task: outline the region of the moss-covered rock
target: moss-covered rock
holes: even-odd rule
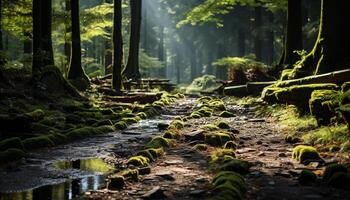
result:
[[[340,172],[345,173],[349,172],[348,171],[348,170],[344,165],[338,164],[331,164],[327,166],[323,175],[323,180],[328,181],[330,180],[333,175]]]
[[[225,118],[235,117],[236,116],[232,113],[228,111],[224,111],[220,113],[219,116]]]
[[[350,177],[349,173],[340,172],[337,172],[328,180],[327,184],[333,187],[337,188],[341,188],[346,189],[350,188]]]
[[[158,158],[164,154],[164,152],[163,148],[148,148],[150,149],[146,149],[154,158]]]
[[[140,121],[141,119],[141,118],[137,116],[135,117],[130,117],[124,118],[121,120],[125,122],[125,123],[130,125],[136,123]]]
[[[213,151],[210,158],[210,163],[211,167],[209,167],[215,169],[218,167],[216,166],[221,166],[222,164],[227,163],[234,159],[236,157],[235,152],[234,150],[230,149],[218,149],[214,151]]]
[[[19,149],[11,148],[12,149],[8,149],[5,151],[0,151],[0,165],[4,164],[8,162],[14,161],[19,159],[25,157],[25,152]]]
[[[317,119],[318,125],[329,125],[331,121],[332,118],[336,116],[336,108],[339,107],[340,101],[340,92],[333,90],[314,90],[316,91],[312,92],[311,97],[309,101],[309,105],[311,114]]]
[[[144,148],[152,148],[156,149],[165,147],[169,147],[170,145],[170,141],[172,141],[163,137],[159,137],[159,136],[154,138],[144,146],[146,147]]]
[[[124,121],[120,121],[116,123],[115,122],[114,127],[118,130],[123,130],[127,128],[128,126],[126,122]]]
[[[350,104],[350,90],[349,90],[345,92],[344,92],[341,97],[341,104],[343,105]]]
[[[234,139],[230,134],[230,133],[222,131],[215,131],[217,132],[212,132],[208,133],[205,135],[205,139],[206,143],[207,143],[213,146],[223,146],[225,143]]]
[[[220,121],[216,123],[216,126],[222,129],[230,129],[231,128],[229,124],[228,123],[223,121]]]
[[[221,84],[218,84],[216,81],[216,77],[212,75],[204,75],[204,76],[194,79],[192,83],[186,88],[186,93],[189,94],[198,94],[201,92],[209,92],[214,90],[221,86]]]
[[[175,120],[170,123],[170,127],[172,127],[176,129],[180,129],[184,128],[184,124],[185,125],[182,121],[178,120]]]
[[[93,135],[97,134],[96,129],[92,127],[84,127],[82,128],[78,128],[70,131],[65,135],[70,139],[80,139]]]
[[[104,125],[102,126],[101,126],[94,128],[94,132],[98,134],[109,133],[113,132],[117,129],[112,125]]]
[[[190,117],[194,119],[198,119],[202,117],[200,113],[196,112],[192,112],[194,113],[191,113]]]
[[[21,142],[26,150],[30,150],[38,148],[47,147],[51,147],[55,145],[53,141],[46,135],[41,135],[43,136],[39,136],[31,138],[26,139]]]
[[[139,173],[140,172],[136,169],[128,169],[124,170],[120,173],[123,177],[127,179],[127,180],[138,181]]]
[[[213,124],[209,124],[201,126],[201,128],[208,131],[212,131],[219,130],[219,127]]]
[[[200,151],[205,151],[209,148],[208,145],[204,144],[197,144],[193,146],[192,149]]]
[[[305,161],[310,160],[316,160],[320,159],[320,157],[317,151],[314,147],[302,145],[298,145],[300,146],[295,147],[292,153],[292,158],[302,163]]]
[[[163,135],[164,138],[171,139],[180,139],[181,135],[179,131],[176,129],[168,129],[168,131],[167,129]]]
[[[23,148],[23,146],[20,138],[16,137],[12,137],[14,138],[11,138],[0,141],[0,151],[4,151],[8,149],[13,149],[13,148],[22,150]]]
[[[219,165],[218,170],[221,171],[230,171],[238,173],[244,175],[249,173],[249,170],[252,166],[252,164],[246,161],[237,159],[231,159],[230,161],[226,162],[221,165]]]
[[[137,116],[141,118],[142,119],[147,119],[148,117],[148,116],[145,112],[141,112],[136,114],[138,115]]]
[[[299,183],[302,185],[310,185],[314,183],[315,183],[315,182],[317,178],[316,174],[309,170],[302,170],[302,171],[299,176],[298,179]]]
[[[94,127],[97,127],[107,125],[105,126],[109,125],[107,126],[113,126],[113,122],[111,120],[107,119],[103,120],[101,120],[93,124]]]
[[[93,110],[89,110],[91,111],[78,111],[73,114],[75,114],[85,119],[91,118],[99,120],[103,119],[103,114],[99,111]]]
[[[130,158],[129,158],[126,164],[128,165],[132,165],[138,167],[144,166],[142,167],[149,165],[150,159],[146,157],[142,156],[134,156]]]
[[[28,116],[35,121],[38,121],[44,118],[45,114],[45,112],[41,109],[37,109],[31,112],[26,113],[24,114]]]
[[[213,180],[213,186],[212,193],[215,194],[215,198],[220,199],[243,199],[243,197],[247,189],[245,182],[242,176],[234,172],[232,172],[222,171],[215,176]]]
[[[149,161],[153,161],[151,162],[155,161],[156,157],[155,158],[149,150],[143,150],[139,152],[138,151],[137,156],[141,156],[145,157],[149,159]]]

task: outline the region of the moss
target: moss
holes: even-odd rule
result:
[[[19,149],[11,148],[12,149],[8,149],[5,151],[0,151],[0,165],[5,163],[17,160],[26,156],[25,152]]]
[[[128,165],[132,165],[137,167],[146,166],[148,165],[150,161],[147,157],[141,156],[134,156],[130,158],[129,158],[126,164]]]
[[[49,135],[48,134],[49,139],[53,141],[55,145],[62,144],[66,142],[67,142],[67,137],[64,135],[60,133],[54,133]]]
[[[345,82],[342,86],[342,92],[344,93],[350,90],[350,82]]]
[[[129,180],[135,181],[139,181],[138,180],[139,173],[137,169],[127,169],[123,171],[120,174],[125,178]]]
[[[230,129],[230,127],[228,123],[223,121],[220,121],[216,123],[216,126],[222,129]]]
[[[231,159],[231,160],[220,165],[219,166],[219,171],[230,171],[235,172],[241,174],[248,174],[249,172],[250,167],[252,167],[252,164],[246,161],[237,159]]]
[[[210,108],[206,106],[204,107],[203,107],[196,111],[196,113],[202,116],[203,117],[211,117],[213,113],[213,110]]]
[[[171,122],[170,125],[171,126],[177,128],[175,129],[180,129],[184,128],[184,123],[182,121],[178,120],[175,120]]]
[[[126,129],[128,125],[127,124],[125,121],[120,121],[114,124],[114,125],[117,130],[122,130]]]
[[[41,134],[45,134],[51,131],[56,132],[59,130],[55,128],[54,127],[45,125],[41,123],[33,123],[31,127],[31,131],[36,134],[40,133]]]
[[[224,148],[225,149],[236,149],[238,145],[238,144],[233,141],[229,141],[225,143]]]
[[[181,136],[179,131],[176,129],[168,129],[163,135],[164,138],[169,139],[180,139]]]
[[[141,156],[149,159],[149,161],[155,161],[156,157],[155,158],[149,150],[144,150],[139,152],[138,151],[137,156]]]
[[[211,153],[210,163],[211,167],[209,168],[213,168],[215,169],[218,164],[219,166],[225,163],[229,162],[235,158],[235,151],[231,149],[219,149]]]
[[[194,149],[200,151],[206,151],[208,149],[208,145],[204,144],[196,144],[196,145],[192,147]]]
[[[299,183],[302,185],[310,185],[314,183],[315,183],[315,182],[317,178],[316,174],[309,170],[302,170],[302,171],[299,176],[298,179]]]
[[[342,96],[341,97],[341,103],[342,105],[349,104],[350,104],[350,90],[349,90],[345,92],[344,92]]]
[[[112,126],[113,126],[113,122],[111,120],[107,119],[105,120],[101,120],[93,124],[92,126],[96,127],[101,126],[107,125]]]
[[[216,89],[222,85],[216,82],[216,77],[212,75],[204,75],[204,76],[194,79],[192,83],[186,88],[186,94],[198,94],[201,92],[210,92]]]
[[[35,121],[38,121],[44,118],[45,114],[43,110],[41,109],[37,109],[31,112],[26,113],[24,114],[28,116]]]
[[[142,119],[147,119],[148,117],[148,116],[145,112],[141,112],[136,114],[138,115],[137,116],[141,118]]]
[[[165,147],[169,147],[170,145],[170,140],[163,137],[159,137],[159,136],[154,138],[144,146],[147,148],[156,148],[154,149]]]
[[[98,119],[96,120],[101,120],[103,118],[103,114],[101,112],[92,110],[93,111],[81,111],[75,112],[75,114],[80,116],[81,117],[85,119],[89,118]]]
[[[346,141],[348,142],[344,142],[341,146],[341,147],[340,151],[343,152],[350,152],[350,141]]]
[[[112,125],[105,125],[97,127],[96,127],[94,131],[94,132],[99,134],[108,133],[114,132],[116,130],[114,126]]]
[[[311,114],[317,119],[318,125],[327,125],[331,123],[331,119],[336,116],[335,108],[339,107],[340,101],[340,92],[333,90],[315,90],[311,95],[311,97],[309,101],[309,105]]]
[[[133,124],[138,122],[142,119],[139,117],[127,117],[129,118],[123,118],[122,121],[126,122],[124,123],[131,125],[129,124]]]
[[[301,141],[299,138],[292,135],[287,135],[285,138],[285,142],[292,144],[293,144],[297,143]]]
[[[236,173],[232,172],[223,171],[216,175],[213,180],[213,186],[212,193],[216,195],[215,196],[220,198],[221,197],[224,199],[243,199],[244,194],[247,190],[243,177]]]
[[[55,145],[53,141],[48,137],[50,136],[42,135],[44,136],[39,136],[31,138],[26,139],[22,141],[24,148],[28,150],[39,148],[46,147],[51,147]]]
[[[23,149],[23,146],[20,138],[16,137],[12,137],[14,138],[11,138],[0,141],[0,151],[4,151],[8,149],[14,149],[12,148],[19,149]]]
[[[328,181],[327,184],[333,187],[337,188],[341,188],[346,189],[350,187],[350,177],[349,173],[340,172],[336,172]]]
[[[326,167],[325,171],[323,175],[323,180],[328,181],[329,181],[334,174],[341,172],[343,173],[347,173],[348,171],[348,169],[344,166],[340,164],[331,164],[327,166]]]
[[[213,146],[222,146],[227,142],[232,140],[233,139],[231,135],[227,132],[226,132],[216,131],[218,132],[213,132],[205,135],[205,139],[206,143],[207,143]]]
[[[348,133],[348,129],[346,125],[339,125],[337,126],[330,126],[322,127],[318,129],[311,131],[310,131],[301,137],[306,142],[312,144],[326,144],[336,142],[342,142],[349,141],[350,138]]]
[[[346,104],[346,105],[339,106],[341,107],[338,109],[341,113],[344,119],[347,123],[349,128],[350,128],[350,104]]]
[[[81,139],[95,134],[95,130],[91,127],[85,127],[81,128],[75,129],[71,131],[66,134],[69,139]]]
[[[198,119],[202,117],[200,113],[196,112],[192,112],[194,113],[191,113],[190,117],[194,119]]]
[[[148,148],[150,149],[146,149],[154,158],[158,158],[164,154],[164,152],[163,148]]]
[[[301,163],[302,163],[307,160],[311,160],[320,159],[320,157],[318,153],[314,147],[302,145],[298,145],[300,146],[295,147],[292,154],[293,159],[295,159]]]
[[[224,111],[220,113],[219,116],[225,118],[235,117],[236,116],[232,113],[228,111]]]
[[[206,124],[208,125],[201,126],[202,129],[210,131],[214,131],[219,129],[219,127],[215,125],[211,124]]]

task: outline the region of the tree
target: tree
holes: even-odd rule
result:
[[[2,0],[0,0],[0,51],[4,50],[3,49],[3,41],[2,36],[3,38],[2,29]]]
[[[33,80],[38,81],[41,77],[42,72],[45,66],[53,66],[54,64],[53,53],[51,32],[52,30],[52,4],[51,0],[43,1],[37,0],[33,0],[33,63],[32,67],[33,75]]]
[[[123,63],[123,48],[122,27],[122,0],[114,0],[114,5],[113,26],[113,50],[112,71],[112,86],[115,91],[120,92],[122,88],[122,74],[121,74]]]
[[[72,31],[71,26],[71,22],[69,21],[70,17],[71,9],[71,0],[65,0],[65,8],[67,19],[66,17],[65,26],[65,36],[64,51],[66,58],[68,68],[69,67],[71,52],[71,41],[69,37],[68,36],[71,32]]]
[[[287,32],[285,38],[284,51],[282,55],[281,62],[280,64],[283,65],[287,66],[287,68],[289,68],[300,59],[300,57],[295,51],[299,50],[299,51],[303,49],[302,44],[302,9],[301,0],[288,0],[287,23]]]
[[[347,27],[350,16],[348,9],[350,5],[350,1],[344,1],[340,2],[332,0],[321,0],[321,13],[318,37],[315,43],[313,50],[308,54],[302,57],[303,58],[294,65],[294,69],[290,72],[284,74],[290,78],[296,78],[311,75],[315,75],[338,70],[349,68],[350,60],[350,31]]]
[[[255,14],[254,26],[256,30],[256,33],[254,39],[254,52],[256,56],[256,60],[261,61],[262,61],[262,34],[261,30],[262,22],[262,8],[259,6],[258,6],[254,8],[254,16]]]
[[[71,24],[72,34],[71,57],[68,74],[68,79],[77,80],[79,79],[89,83],[89,79],[85,73],[82,67],[81,56],[81,44],[80,33],[79,4],[79,0],[70,0],[71,14]],[[79,87],[79,89],[83,89],[88,85],[81,82],[82,84],[78,86],[77,84],[74,86]]]
[[[141,78],[141,76],[139,70],[139,51],[140,35],[141,19],[142,1],[140,0],[130,0],[131,12],[131,23],[130,40],[129,55],[127,65],[123,73],[128,79],[133,79],[137,80]]]

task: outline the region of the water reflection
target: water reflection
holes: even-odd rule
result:
[[[64,161],[58,162],[53,164],[54,167],[65,170],[68,169],[79,169],[85,171],[91,172],[98,175],[88,176],[80,179],[74,180],[68,180],[65,182],[60,184],[44,186],[36,189],[19,192],[9,193],[0,193],[0,200],[64,200],[68,200],[72,199],[78,195],[87,191],[97,190],[105,186],[105,182],[106,174],[115,168],[113,166],[106,163],[101,159],[85,159],[87,160]]]

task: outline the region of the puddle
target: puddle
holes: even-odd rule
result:
[[[91,173],[95,175],[93,175],[74,180],[69,179],[66,181],[60,184],[49,185],[30,190],[23,191],[19,192],[7,193],[0,193],[0,200],[64,200],[68,200],[72,199],[78,195],[88,191],[94,190],[98,190],[106,185],[105,180],[107,174],[113,170],[114,166],[105,162],[102,159],[94,158],[92,159],[86,159],[70,161],[62,161],[52,164],[53,167],[57,169],[66,170],[75,169]]]

